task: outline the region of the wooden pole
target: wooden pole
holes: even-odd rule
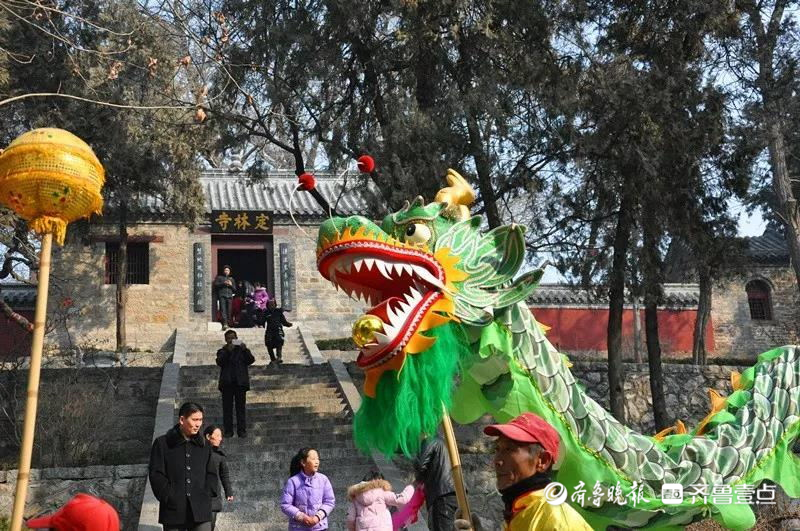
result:
[[[469,506],[461,464],[451,420],[445,407],[442,423],[447,448],[451,464],[452,472],[457,500],[461,514],[461,518],[471,522],[472,513]]]
[[[38,401],[38,394],[44,334],[48,291],[52,242],[53,235],[46,232],[43,236],[40,252],[39,273],[30,360],[26,403],[17,479],[11,526],[11,531],[21,531],[30,472],[34,436]]]

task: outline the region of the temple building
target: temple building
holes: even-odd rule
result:
[[[205,330],[218,318],[212,282],[227,264],[237,282],[262,283],[283,308],[292,312],[286,316],[299,322],[317,338],[348,337],[351,325],[364,308],[343,296],[316,271],[316,235],[319,224],[329,216],[306,191],[293,193],[298,181],[294,173],[272,172],[265,181],[251,182],[244,173],[227,170],[206,170],[200,179],[205,198],[206,217],[194,228],[177,221],[152,197],[129,206],[128,255],[127,343],[130,348],[156,351],[169,349],[176,329]],[[115,349],[116,262],[119,249],[118,225],[112,214],[70,227],[65,246],[54,249],[49,315],[56,323],[47,340],[65,346],[77,343],[101,349]],[[317,189],[334,205],[338,214],[376,217],[377,196],[371,187],[323,174],[317,174]]]

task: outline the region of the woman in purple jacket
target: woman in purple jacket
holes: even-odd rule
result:
[[[290,476],[285,485],[281,502],[281,509],[289,518],[289,531],[296,531],[305,530],[318,531],[328,529],[328,518],[335,505],[335,498],[331,483],[326,476],[318,471],[320,460],[318,452],[312,448],[302,448],[292,460],[290,466]]]

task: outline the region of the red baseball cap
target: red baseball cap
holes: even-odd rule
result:
[[[79,493],[56,512],[51,515],[33,519],[26,522],[27,527],[33,529],[53,529],[57,531],[120,531],[119,517],[116,511],[110,504],[103,500],[87,494]]]
[[[498,436],[502,435],[514,441],[521,443],[538,443],[549,453],[554,461],[558,459],[559,439],[558,432],[542,418],[532,413],[527,412],[520,415],[505,424],[500,424],[490,425],[484,428],[484,433],[491,436]]]

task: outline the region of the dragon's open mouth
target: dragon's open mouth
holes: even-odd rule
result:
[[[382,324],[382,331],[374,331],[372,340],[363,346],[356,363],[365,370],[387,362],[408,346],[426,315],[437,301],[442,298],[446,281],[444,268],[429,253],[411,248],[400,247],[377,241],[362,240],[339,243],[328,247],[318,258],[319,270],[323,276],[356,300],[362,300],[372,306],[366,314],[379,318]]]

